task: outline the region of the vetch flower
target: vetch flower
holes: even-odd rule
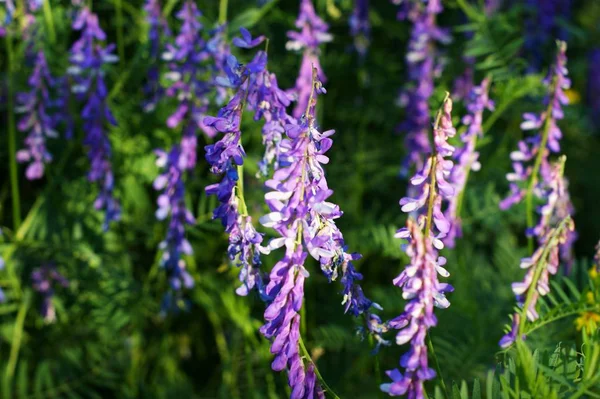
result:
[[[69,71],[75,81],[72,90],[78,100],[84,103],[82,112],[83,126],[86,133],[84,143],[88,148],[88,157],[90,161],[90,170],[88,174],[88,179],[93,182],[98,182],[100,191],[94,204],[95,208],[105,212],[104,230],[108,230],[109,222],[120,219],[120,207],[113,194],[114,186],[114,177],[110,160],[111,154],[111,146],[107,131],[107,125],[116,126],[116,121],[108,104],[108,91],[104,79],[106,65],[116,62],[118,58],[112,53],[115,47],[113,44],[104,47],[102,43],[106,40],[106,35],[99,25],[97,16],[85,6],[77,16],[73,24],[73,29],[81,32],[81,37],[72,46],[70,52],[71,65]]]
[[[424,398],[423,382],[434,378],[437,374],[428,364],[426,337],[429,329],[437,325],[437,319],[433,311],[434,307],[447,308],[450,304],[445,295],[454,289],[448,284],[439,282],[438,274],[446,278],[450,275],[444,267],[446,259],[438,255],[438,250],[443,248],[442,240],[449,231],[450,225],[441,210],[442,200],[451,198],[454,193],[454,189],[447,180],[452,169],[452,161],[445,159],[453,154],[454,148],[447,143],[448,138],[454,136],[455,132],[451,120],[452,101],[447,93],[442,106],[438,112],[434,126],[434,151],[425,162],[424,167],[410,180],[418,193],[418,198],[403,198],[400,202],[403,212],[410,213],[406,228],[400,229],[395,236],[409,240],[406,252],[410,259],[410,264],[395,278],[393,284],[403,289],[403,298],[408,301],[402,314],[388,322],[389,327],[399,330],[396,336],[396,342],[399,346],[410,342],[410,349],[400,358],[400,366],[405,370],[394,369],[386,372],[393,382],[380,385],[382,390],[392,396],[407,395],[408,398]]]
[[[203,26],[200,21],[201,14],[193,0],[186,0],[181,9],[177,14],[177,18],[182,21],[181,28],[173,43],[167,44],[167,49],[163,54],[163,59],[169,63],[169,71],[165,77],[172,82],[166,91],[167,96],[176,98],[178,102],[177,110],[167,119],[167,126],[172,129],[182,126],[183,136],[181,143],[181,151],[185,161],[186,169],[193,169],[196,164],[197,133],[200,128],[210,137],[214,137],[215,131],[204,126],[202,122],[208,109],[209,100],[208,96],[212,89],[212,74],[214,69],[210,64],[211,53],[208,48],[207,42],[202,35]]]
[[[144,88],[145,99],[144,106],[144,111],[149,112],[153,110],[164,95],[164,89],[160,83],[160,69],[161,55],[164,49],[164,41],[171,36],[171,33],[166,20],[163,16],[159,0],[146,0],[144,8],[149,26],[148,36],[149,44],[149,55],[151,65],[148,71],[147,82]]]
[[[56,130],[57,119],[50,109],[54,105],[50,92],[55,85],[55,81],[50,72],[43,51],[39,50],[37,54],[35,67],[28,81],[30,91],[17,94],[17,111],[24,114],[17,126],[20,131],[29,134],[25,140],[26,149],[19,150],[16,155],[17,161],[30,163],[26,170],[26,177],[30,180],[39,179],[43,177],[46,164],[52,161],[52,156],[46,148],[46,138],[58,138]]]
[[[56,270],[56,266],[53,264],[45,264],[40,267],[33,270],[31,277],[33,289],[42,296],[42,302],[40,310],[42,316],[48,324],[55,321],[56,317],[55,310],[52,301],[54,294],[54,286],[57,284],[65,288],[69,286],[69,281],[61,274]]]
[[[547,206],[554,207],[549,203],[556,200],[548,197],[555,189],[557,182],[553,180],[553,173],[549,158],[551,153],[559,153],[562,133],[557,121],[564,117],[562,106],[568,104],[568,98],[564,92],[571,86],[566,65],[566,42],[557,42],[558,49],[555,62],[545,80],[545,84],[549,88],[549,92],[543,103],[548,107],[541,114],[525,113],[521,125],[522,130],[539,130],[538,134],[529,137],[518,142],[518,150],[512,152],[510,156],[513,162],[513,172],[507,174],[507,179],[510,183],[510,195],[500,202],[500,209],[505,210],[526,198],[528,223],[527,234],[535,236],[542,241],[545,233],[543,226],[536,229],[532,222],[532,199],[533,195],[545,201]],[[572,212],[572,207],[566,189],[561,189],[560,199],[561,219]],[[573,232],[564,243],[563,250],[563,259],[568,265],[572,262],[571,247],[576,237]],[[562,183],[566,188],[567,182]],[[542,214],[546,211],[542,207]],[[544,223],[543,217],[540,223]]]
[[[154,180],[154,188],[161,192],[157,200],[158,208],[156,215],[158,220],[169,220],[166,238],[160,243],[159,248],[163,253],[161,260],[161,266],[166,270],[172,294],[179,298],[183,288],[191,289],[194,285],[194,281],[186,268],[185,255],[192,255],[192,246],[185,237],[185,226],[195,224],[195,220],[191,212],[185,206],[185,187],[183,179],[183,174],[185,170],[185,159],[182,155],[180,147],[176,145],[167,153],[161,150],[156,151],[158,157],[156,163],[164,171]],[[169,311],[172,304],[171,300],[163,300],[163,312]]]
[[[319,78],[321,82],[325,83],[326,79],[321,67],[319,59],[320,52],[319,47],[322,43],[328,42],[332,40],[332,36],[328,33],[329,26],[317,15],[313,5],[312,0],[301,0],[300,5],[300,11],[296,22],[296,26],[301,32],[291,31],[287,33],[290,40],[286,45],[287,50],[303,50],[303,56],[299,74],[292,92],[295,96],[296,100],[296,104],[293,110],[292,115],[296,118],[300,118],[307,109],[309,99],[312,88],[312,75],[313,67],[319,71]]]
[[[557,273],[559,264],[559,246],[567,240],[569,231],[573,231],[574,227],[571,217],[567,216],[554,227],[546,231],[540,244],[531,257],[521,259],[520,267],[527,270],[523,282],[512,283],[512,289],[522,310],[522,314],[515,313],[512,326],[507,334],[500,340],[499,344],[503,349],[511,346],[519,336],[525,338],[524,324],[527,320],[532,322],[538,319],[539,315],[536,308],[539,297],[547,295],[550,290],[549,277]]]
[[[466,107],[468,114],[463,117],[462,123],[468,127],[461,136],[462,146],[456,150],[453,157],[456,163],[451,171],[450,178],[450,182],[454,188],[454,195],[449,199],[449,203],[446,212],[446,218],[450,221],[451,225],[448,235],[444,239],[444,243],[450,247],[454,247],[456,237],[462,236],[460,213],[464,192],[468,177],[471,171],[478,171],[481,166],[478,160],[479,154],[476,150],[477,139],[483,136],[483,114],[486,109],[490,110],[494,110],[494,103],[489,98],[488,94],[490,81],[486,77],[479,86],[474,86],[469,94]]]
[[[431,151],[428,136],[430,125],[430,116],[429,101],[434,89],[434,78],[441,73],[442,64],[440,55],[436,48],[436,43],[447,44],[451,40],[448,32],[436,26],[436,16],[442,12],[443,8],[440,0],[431,0],[427,2],[419,1],[392,0],[392,3],[399,5],[398,19],[411,21],[413,25],[406,55],[409,84],[404,89],[400,96],[400,104],[405,110],[405,120],[399,125],[397,130],[405,135],[405,145],[408,154],[402,165],[402,173],[407,174],[413,165],[417,170],[422,168],[424,163],[423,156]]]
[[[277,371],[288,369],[288,382],[292,390],[292,398],[313,398],[313,387],[310,383],[310,373],[299,354],[301,340],[299,332],[300,317],[305,279],[310,276],[305,267],[305,260],[309,255],[319,261],[322,271],[332,281],[340,275],[344,290],[344,308],[356,315],[364,315],[368,323],[369,332],[377,336],[379,323],[371,317],[371,307],[376,305],[364,296],[357,282],[363,277],[353,268],[352,262],[359,255],[348,253],[341,233],[334,222],[342,213],[337,205],[326,200],[334,193],[328,187],[323,167],[329,160],[325,153],[331,148],[333,131],[320,132],[315,125],[316,96],[325,92],[318,78],[318,72],[314,68],[311,81],[313,86],[304,115],[297,123],[286,125],[286,136],[281,143],[287,150],[281,160],[281,166],[265,184],[271,190],[264,196],[271,212],[260,219],[261,224],[274,229],[280,237],[272,239],[263,251],[267,253],[281,247],[285,247],[285,256],[273,267],[265,293],[270,301],[264,315],[266,323],[260,330],[263,335],[271,340],[271,352],[276,356],[271,367]]]
[[[596,47],[589,52],[588,61],[587,90],[587,100],[588,104],[591,109],[591,117],[596,126],[600,126],[600,72],[597,67],[600,63],[600,48]]]

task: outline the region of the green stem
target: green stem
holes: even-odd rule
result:
[[[18,173],[16,157],[16,129],[14,111],[14,82],[13,78],[14,60],[13,45],[11,35],[7,33],[6,37],[7,59],[8,66],[7,67],[8,75],[7,84],[8,88],[7,99],[8,133],[8,140],[9,162],[11,188],[13,212],[13,229],[17,231],[21,223],[21,207],[19,189]]]
[[[236,184],[237,196],[239,203],[239,211],[241,216],[247,216],[248,214],[247,206],[245,202],[244,193],[244,170],[243,165],[238,165],[237,167],[238,179]]]
[[[44,17],[46,24],[50,41],[53,45],[56,41],[56,34],[51,7],[50,0],[43,0],[43,9]]]
[[[27,291],[22,300],[15,322],[13,333],[10,353],[8,363],[6,370],[6,383],[10,383],[13,377],[18,359],[18,355],[20,350],[23,333],[25,318],[29,307],[30,299],[30,292]]]
[[[546,149],[552,118],[552,110],[554,99],[551,97],[546,110],[544,126],[542,132],[542,138],[531,174],[529,184],[527,188],[525,200],[526,206],[526,214],[527,228],[528,230],[533,227],[534,221],[533,196],[533,192],[538,181],[539,170],[543,160],[546,155]],[[533,251],[533,237],[529,236],[528,239],[528,249],[531,254]],[[556,92],[555,87],[557,83],[555,76],[550,88],[552,94]]]
[[[122,0],[115,0],[116,13],[117,35],[117,42],[119,58],[119,62],[122,68],[125,64],[125,56],[124,43],[123,28],[124,24],[123,15],[122,4]]]
[[[438,375],[440,381],[441,387],[444,393],[444,396],[448,399],[450,399],[448,392],[442,373],[440,364],[435,352],[432,340],[428,332],[426,336],[428,351],[434,362],[434,366]]]
[[[328,385],[320,373],[316,365],[312,359],[301,337],[299,339],[299,346],[303,356],[311,363],[314,369],[315,374],[320,383],[326,392],[327,392],[335,399],[341,399]]]
[[[219,25],[224,25],[227,21],[228,1],[229,0],[220,0],[219,7],[219,14],[218,21]]]
[[[521,310],[521,316],[518,329],[517,340],[522,340],[525,332],[525,328],[527,321],[527,310],[530,306],[537,291],[537,283],[548,262],[547,259],[550,251],[556,244],[556,242],[564,229],[571,220],[569,215],[562,220],[549,237],[543,249],[543,251],[537,263],[532,267],[536,267],[527,294],[526,299]]]

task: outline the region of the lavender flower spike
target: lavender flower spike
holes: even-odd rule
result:
[[[367,52],[370,42],[370,37],[371,27],[369,19],[369,0],[355,0],[353,13],[350,19],[350,30],[351,34],[354,38],[354,45],[357,51],[360,56],[365,56]]]
[[[380,385],[382,390],[392,396],[407,395],[408,398],[425,398],[423,382],[435,378],[436,372],[428,366],[426,336],[429,329],[437,325],[437,320],[433,312],[433,307],[446,308],[451,305],[444,294],[453,290],[451,285],[439,282],[437,274],[446,277],[450,274],[444,267],[446,259],[438,256],[438,249],[443,248],[442,240],[448,232],[450,225],[441,211],[442,198],[449,199],[453,194],[453,187],[445,180],[452,167],[452,162],[444,158],[453,154],[454,148],[447,144],[447,139],[455,134],[451,121],[452,102],[447,94],[442,107],[438,113],[434,127],[434,144],[435,151],[426,162],[424,168],[410,180],[420,194],[417,198],[403,198],[400,202],[403,211],[413,214],[407,221],[407,227],[399,230],[396,236],[409,239],[409,244],[406,251],[411,261],[394,281],[394,285],[402,288],[404,298],[408,300],[403,313],[388,323],[390,327],[397,329],[396,342],[399,346],[409,342],[412,348],[400,358],[400,364],[405,370],[404,374],[397,369],[386,372],[393,382]]]
[[[401,20],[407,19],[412,22],[413,26],[406,56],[408,71],[408,78],[411,82],[400,95],[400,105],[405,108],[406,119],[398,126],[398,130],[405,135],[405,144],[408,155],[402,165],[402,173],[407,175],[412,166],[422,169],[423,163],[423,156],[431,150],[428,138],[428,133],[430,125],[430,116],[429,101],[434,89],[434,78],[441,73],[442,65],[439,54],[434,47],[437,42],[444,44],[450,42],[450,37],[447,31],[438,27],[435,20],[437,15],[443,10],[441,0],[431,0],[427,2],[419,1],[392,0],[392,3],[401,5],[397,18]]]
[[[86,7],[81,10],[73,24],[73,29],[81,31],[81,38],[72,45],[70,58],[71,66],[68,71],[73,76],[76,83],[72,88],[79,101],[85,102],[82,114],[86,136],[83,143],[88,146],[88,157],[91,165],[88,180],[99,183],[100,191],[94,205],[105,212],[104,230],[108,229],[109,222],[120,219],[120,207],[113,195],[114,185],[114,178],[110,159],[111,155],[111,146],[106,130],[106,124],[116,125],[116,121],[108,105],[108,91],[104,80],[105,68],[107,64],[117,62],[117,57],[111,53],[115,46],[111,44],[105,47],[101,44],[106,38],[104,31],[100,28],[97,16]]]
[[[30,180],[39,179],[43,177],[46,164],[52,161],[52,156],[46,148],[46,138],[55,138],[59,135],[55,130],[57,120],[54,116],[49,114],[49,108],[53,105],[50,96],[50,91],[55,82],[50,73],[43,51],[39,51],[37,54],[35,67],[28,81],[31,91],[18,94],[17,98],[18,106],[17,110],[25,114],[18,124],[18,130],[29,133],[25,141],[27,148],[17,152],[16,157],[19,162],[29,162],[26,172],[26,177]]]
[[[149,112],[153,110],[164,95],[164,90],[160,83],[160,56],[163,50],[163,45],[164,38],[170,36],[170,31],[167,22],[163,16],[159,0],[147,0],[144,9],[146,11],[149,28],[148,36],[149,44],[149,53],[151,65],[148,71],[148,80],[144,88],[144,92],[146,99],[144,105],[144,111]]]
[[[319,71],[319,78],[321,82],[326,83],[326,78],[322,71],[319,60],[319,46],[323,43],[331,41],[332,37],[328,32],[329,27],[316,13],[313,5],[312,0],[301,0],[300,7],[300,12],[295,26],[302,31],[299,32],[293,31],[288,32],[289,41],[285,47],[290,50],[299,50],[304,49],[302,62],[294,90],[297,101],[292,114],[296,118],[300,118],[307,108],[310,95],[312,88],[312,77],[313,67]]]
[[[185,168],[185,159],[181,154],[180,146],[175,145],[167,154],[163,151],[156,151],[158,156],[156,164],[163,168],[163,172],[154,180],[154,189],[162,191],[157,201],[158,207],[156,214],[158,220],[169,219],[167,234],[165,240],[161,242],[159,247],[163,252],[160,265],[166,270],[171,288],[178,296],[183,288],[191,288],[195,285],[193,279],[186,269],[186,265],[183,255],[192,255],[192,246],[185,237],[185,226],[195,224],[195,220],[191,212],[186,208],[184,196],[185,192],[185,186],[183,180],[183,175]],[[168,299],[172,296],[166,296],[163,302],[163,311],[167,312],[172,305]]]
[[[468,101],[466,106],[468,114],[463,117],[462,123],[468,127],[465,132],[461,135],[461,139],[463,146],[456,151],[453,157],[456,161],[456,165],[452,169],[449,179],[454,188],[455,193],[449,200],[449,204],[446,213],[446,217],[450,221],[451,226],[447,236],[445,237],[444,242],[450,248],[454,247],[456,237],[462,236],[462,232],[460,216],[460,206],[461,206],[465,188],[470,171],[478,171],[481,166],[478,161],[479,153],[475,150],[477,139],[483,135],[483,129],[482,125],[483,117],[483,112],[487,109],[491,111],[495,108],[493,101],[489,99],[488,93],[490,81],[486,77],[479,86],[474,86],[469,93]]]
[[[522,258],[520,267],[528,270],[523,281],[512,284],[512,289],[522,310],[523,315],[515,314],[511,328],[507,334],[500,340],[499,344],[503,349],[511,346],[519,336],[525,338],[523,326],[526,320],[534,321],[539,318],[536,308],[539,297],[547,295],[550,290],[549,277],[557,273],[559,264],[559,248],[568,238],[568,233],[574,229],[572,218],[568,215],[554,227],[546,231],[540,245],[530,258]]]
[[[274,266],[265,292],[271,301],[265,312],[266,323],[261,329],[261,333],[272,341],[271,352],[276,356],[271,368],[277,371],[287,368],[289,385],[292,389],[292,398],[313,398],[313,386],[308,383],[310,374],[299,355],[300,338],[298,329],[303,296],[304,281],[310,275],[303,265],[309,254],[320,262],[322,271],[332,281],[341,273],[344,290],[344,308],[356,315],[364,315],[367,320],[369,332],[377,336],[378,318],[371,317],[371,307],[377,306],[365,297],[357,282],[363,277],[353,268],[352,261],[359,258],[358,254],[348,254],[341,234],[334,221],[342,215],[338,206],[326,200],[334,193],[328,187],[322,165],[328,162],[326,152],[331,148],[333,131],[319,132],[315,124],[316,95],[326,92],[318,78],[318,72],[314,68],[312,78],[313,88],[309,96],[308,106],[301,121],[286,126],[287,137],[281,143],[287,150],[281,161],[281,168],[276,171],[272,179],[266,182],[266,186],[272,190],[264,196],[271,212],[260,219],[264,227],[272,227],[280,236],[270,241],[263,251],[267,252],[285,246],[285,257]]]
[[[261,51],[255,57],[253,61],[246,66],[239,65],[235,57],[230,56],[228,62],[228,80],[220,79],[221,83],[236,89],[236,93],[228,103],[221,109],[216,117],[209,116],[204,119],[204,123],[224,135],[219,141],[205,147],[206,159],[211,166],[211,172],[218,175],[222,175],[222,180],[218,183],[207,186],[205,191],[209,195],[216,195],[220,203],[213,213],[213,218],[220,219],[229,237],[228,255],[232,261],[236,261],[240,268],[240,280],[243,285],[236,290],[239,295],[247,295],[251,289],[256,288],[263,295],[263,278],[258,267],[260,266],[259,249],[262,237],[254,228],[245,204],[241,184],[238,188],[238,182],[241,177],[237,169],[243,165],[245,154],[241,141],[241,119],[245,103],[251,98],[247,93],[253,90],[256,84],[256,76],[262,73],[266,66],[263,60],[267,55]]]
[[[42,295],[41,315],[47,323],[51,323],[55,321],[56,317],[55,310],[52,301],[54,295],[54,291],[53,287],[55,282],[64,287],[69,287],[69,281],[61,274],[56,270],[56,266],[52,264],[46,264],[33,270],[31,277],[32,283],[34,290]]]

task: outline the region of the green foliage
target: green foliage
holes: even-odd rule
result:
[[[175,104],[167,100],[152,113],[142,113],[143,87],[149,65],[147,27],[141,0],[93,1],[109,40],[117,44],[124,57],[107,71],[110,102],[119,125],[110,130],[117,193],[124,215],[106,234],[101,230],[102,215],[92,209],[97,190],[85,179],[88,166],[80,120],[73,140],[48,140],[54,158],[43,181],[26,181],[22,165],[18,169],[23,221],[18,229],[13,228],[14,209],[9,176],[7,81],[15,91],[25,90],[31,67],[24,62],[25,44],[17,37],[14,41],[15,70],[9,76],[6,41],[0,47],[0,251],[7,267],[0,271],[0,287],[8,299],[0,305],[0,398],[196,398],[275,399],[290,396],[285,376],[272,371],[269,343],[257,332],[263,322],[264,305],[256,295],[237,297],[237,268],[228,262],[226,237],[220,224],[211,219],[217,200],[204,194],[204,187],[215,181],[202,157],[202,149],[211,139],[199,138],[199,166],[186,180],[186,202],[198,221],[186,231],[195,253],[186,261],[197,286],[185,293],[188,310],[165,316],[159,310],[168,283],[159,264],[159,245],[167,227],[155,219],[156,193],[151,184],[157,173],[153,150],[173,145],[181,133],[164,125]],[[579,236],[572,275],[553,279],[550,294],[539,301],[540,319],[526,325],[527,340],[504,352],[497,345],[516,303],[509,285],[523,276],[518,260],[527,254],[522,207],[500,212],[497,204],[509,189],[504,175],[511,168],[509,154],[523,134],[519,127],[522,113],[542,109],[544,71],[525,75],[528,55],[523,52],[525,8],[520,2],[488,17],[479,1],[450,0],[439,24],[452,29],[454,40],[447,48],[448,63],[430,102],[436,105],[464,69],[464,55],[476,59],[475,81],[491,75],[495,111],[484,114],[484,137],[478,141],[482,170],[471,174],[463,206],[463,235],[454,250],[444,250],[455,292],[448,296],[453,306],[437,315],[440,323],[430,332],[448,392],[443,392],[437,379],[427,386],[428,396],[435,399],[600,398],[600,341],[592,314],[600,314],[600,282],[587,275],[600,221],[600,175],[595,173],[600,146],[586,97],[589,50],[598,43],[600,8],[596,2],[577,2],[572,20],[562,22],[569,35],[569,63],[574,88],[569,94],[574,100],[561,124],[571,194],[577,211],[575,219]],[[396,7],[388,1],[371,1],[372,37],[368,55],[361,59],[353,50],[347,22],[353,8],[351,0],[315,0],[318,13],[330,23],[334,41],[323,48],[321,58],[329,92],[320,99],[319,120],[323,129],[336,128],[327,171],[329,184],[344,214],[338,221],[350,250],[364,255],[356,266],[364,276],[363,290],[385,309],[380,314],[386,320],[398,315],[406,304],[399,289],[391,282],[408,261],[393,233],[406,222],[397,204],[406,191],[406,180],[398,175],[400,161],[405,154],[402,136],[393,132],[405,115],[395,103],[406,76],[404,55],[411,24],[395,20]],[[343,313],[340,282],[327,282],[314,262],[308,262],[304,342],[326,381],[341,398],[384,398],[377,385],[388,380],[384,371],[395,368],[406,348],[390,345],[371,355],[372,343],[355,333],[359,321]],[[292,87],[300,64],[300,55],[285,50],[286,31],[293,28],[298,2],[229,0],[229,36],[243,26],[269,38],[269,69],[277,74],[280,87]],[[40,37],[53,73],[62,75],[69,63],[67,52],[75,37],[70,28],[70,1],[44,1]],[[259,127],[244,116],[244,145],[248,153],[245,182],[248,205],[254,221],[265,212],[263,182],[254,177],[262,146]],[[49,324],[40,315],[41,296],[31,289],[31,271],[50,259],[70,281],[69,287],[55,289],[56,320]],[[219,15],[219,2],[198,2],[206,28],[212,28]],[[174,15],[182,1],[165,0],[164,13],[173,29],[179,24]],[[460,129],[465,104],[455,101],[455,124]],[[263,259],[266,271],[276,262],[278,253]],[[548,63],[552,56],[551,42],[543,52]],[[235,50],[244,63],[250,53]],[[16,145],[21,149],[23,136],[19,133]],[[23,24],[21,13],[14,24]],[[71,103],[74,115],[81,110]]]

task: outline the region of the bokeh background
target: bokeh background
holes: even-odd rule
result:
[[[217,199],[205,196],[204,187],[214,181],[201,150],[210,139],[199,135],[199,164],[186,180],[186,200],[198,221],[186,231],[195,253],[187,262],[197,285],[186,292],[187,310],[161,315],[161,301],[168,284],[159,264],[158,244],[163,239],[167,225],[155,219],[156,196],[151,184],[158,174],[153,149],[170,147],[181,135],[164,124],[176,104],[166,99],[151,113],[142,112],[143,90],[149,67],[148,26],[142,0],[97,0],[92,3],[110,42],[121,46],[123,58],[108,69],[109,100],[118,125],[110,129],[117,195],[122,205],[122,219],[103,232],[102,215],[93,209],[96,188],[86,179],[88,165],[79,122],[73,140],[57,139],[48,141],[54,158],[43,180],[27,181],[22,164],[18,169],[23,223],[18,231],[13,230],[7,135],[8,109],[6,42],[0,43],[0,219],[3,232],[0,247],[6,266],[0,273],[0,286],[7,296],[0,306],[0,393],[10,397],[279,398],[286,397],[286,376],[270,370],[269,343],[258,333],[265,305],[255,296],[237,297],[237,270],[226,257],[227,240],[220,223],[211,219]],[[439,325],[431,334],[447,381],[483,379],[497,364],[498,343],[515,302],[509,284],[522,277],[518,259],[527,255],[523,206],[502,213],[497,206],[508,190],[509,153],[524,134],[519,127],[522,112],[541,110],[544,89],[541,83],[554,56],[554,38],[550,36],[529,46],[543,3],[566,3],[569,11],[552,17],[551,35],[568,41],[569,70],[573,83],[561,125],[569,188],[576,211],[574,218],[579,236],[571,279],[582,286],[600,235],[600,158],[600,66],[591,57],[600,40],[600,1],[505,1],[496,12],[485,14],[483,1],[448,0],[437,22],[451,31],[454,42],[444,47],[446,66],[437,80],[430,107],[436,108],[466,67],[464,56],[476,57],[475,83],[489,74],[493,80],[490,97],[496,102],[496,112],[484,114],[488,129],[480,145],[482,170],[471,175],[465,201],[464,236],[453,250],[445,250],[455,292],[450,295],[451,308],[439,314]],[[361,57],[355,49],[348,22],[354,5],[351,0],[314,0],[318,14],[328,22],[334,39],[322,48],[321,63],[327,78],[327,94],[319,98],[319,125],[324,129],[336,129],[326,176],[344,215],[338,222],[350,248],[364,256],[356,265],[364,275],[364,291],[384,308],[381,316],[388,319],[402,312],[404,300],[392,282],[407,260],[393,234],[406,220],[398,205],[408,183],[398,172],[406,150],[397,126],[405,116],[396,99],[407,79],[405,55],[411,24],[396,19],[397,6],[385,0],[370,2],[369,17],[372,28],[368,52]],[[342,310],[339,284],[328,282],[309,259],[310,278],[306,285],[306,343],[325,380],[343,398],[383,398],[377,386],[386,378],[382,371],[396,367],[402,347],[385,347],[375,356],[370,353],[373,345],[354,332],[359,323]],[[242,26],[269,38],[269,69],[277,74],[280,88],[293,87],[302,55],[285,49],[287,31],[293,29],[298,10],[298,0],[229,0],[230,37]],[[71,3],[51,0],[51,13],[57,35],[54,44],[41,35],[51,70],[60,77],[68,66],[68,49],[78,36],[71,28]],[[243,133],[247,152],[246,201],[255,220],[265,212],[263,181],[254,177],[262,150],[260,126],[246,118]],[[41,298],[32,288],[31,271],[51,261],[70,282],[69,287],[55,287],[56,320],[49,324],[39,313]],[[533,346],[577,341],[572,317],[537,332],[530,340]],[[25,91],[31,67],[24,62],[25,44],[13,35],[16,69],[11,79],[16,91]],[[219,0],[197,1],[206,28],[217,22]],[[182,1],[166,0],[165,8],[170,26],[176,32],[180,24],[174,16]],[[456,126],[465,108],[456,100],[454,113]],[[248,61],[253,52],[233,49],[241,61]],[[267,271],[277,260],[276,254],[264,259]],[[24,136],[19,134],[16,145],[21,149]]]

